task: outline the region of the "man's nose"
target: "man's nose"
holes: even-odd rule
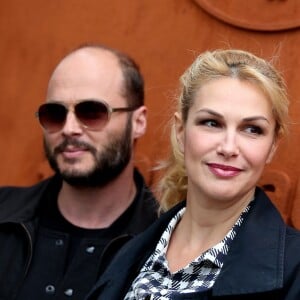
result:
[[[73,111],[69,110],[67,113],[66,118],[66,120],[62,130],[64,135],[70,136],[73,135],[77,135],[82,133],[82,125],[78,119]]]

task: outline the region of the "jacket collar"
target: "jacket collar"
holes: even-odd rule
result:
[[[58,176],[54,176],[50,178],[42,181],[37,184],[30,187],[13,187],[15,186],[0,188],[0,223],[12,222],[17,223],[26,222],[32,219],[35,215],[37,209],[40,202],[47,190],[51,189],[57,192],[61,186],[61,181]]]
[[[146,185],[142,175],[136,167],[134,170],[134,179],[136,187],[137,192],[135,197],[129,209],[133,209],[131,215],[135,217],[128,222],[128,223],[124,232],[128,234],[133,236],[142,231],[143,231],[152,223],[158,218],[158,203],[153,194]]]
[[[30,187],[5,187],[0,190],[0,224],[3,223],[10,222],[17,223],[26,222],[32,219],[35,215],[40,203],[44,197],[51,197],[56,198],[61,187],[62,183],[61,177],[58,174],[52,177]],[[134,212],[132,214],[136,216],[123,231],[130,235],[135,235],[137,232],[137,227],[141,231],[145,229],[151,223],[157,218],[157,211],[158,209],[157,202],[151,192],[147,187],[142,176],[136,168],[134,171],[134,178],[137,189],[137,193],[132,206]]]

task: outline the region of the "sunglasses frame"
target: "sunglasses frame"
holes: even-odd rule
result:
[[[98,99],[92,98],[90,99],[82,99],[75,102],[70,105],[66,105],[62,102],[55,100],[50,100],[45,103],[41,104],[38,109],[35,113],[36,118],[38,118],[39,122],[39,123],[44,130],[48,132],[57,132],[61,130],[65,125],[67,118],[68,113],[71,111],[74,115],[77,121],[80,125],[86,129],[93,131],[99,131],[103,128],[109,123],[112,113],[117,112],[130,112],[135,110],[142,106],[141,105],[122,107],[112,107],[105,101],[101,99]],[[87,102],[98,103],[103,104],[107,111],[107,117],[106,121],[101,127],[97,128],[93,128],[81,121],[76,114],[76,110],[75,108],[78,104],[85,103],[83,102]],[[49,104],[55,104],[60,105],[65,108],[65,118],[60,128],[56,130],[51,130],[47,128],[42,124],[40,116],[40,112],[41,108],[46,106]]]

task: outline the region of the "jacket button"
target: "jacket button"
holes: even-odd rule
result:
[[[57,239],[55,242],[56,246],[62,246],[64,243],[65,242],[61,239]]]
[[[88,247],[86,248],[86,252],[90,254],[93,254],[95,250],[95,247],[93,246]]]
[[[55,287],[52,285],[48,285],[45,287],[45,291],[47,294],[51,294],[51,295],[55,294]]]
[[[68,289],[64,291],[64,294],[67,296],[71,297],[73,294],[73,289]]]

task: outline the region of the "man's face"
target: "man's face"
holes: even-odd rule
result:
[[[101,186],[105,185],[119,175],[127,165],[131,158],[132,153],[131,136],[131,118],[128,118],[127,124],[123,132],[118,136],[112,136],[108,141],[106,145],[104,145],[101,151],[96,148],[92,145],[87,143],[78,141],[77,139],[67,138],[52,151],[50,146],[44,137],[44,147],[46,155],[50,165],[55,172],[61,175],[63,179],[71,185],[76,186]],[[62,170],[60,168],[57,157],[67,149],[68,147],[81,148],[88,150],[93,157],[94,163],[90,169],[82,171],[79,169],[66,168]],[[71,166],[72,164],[76,165],[76,158],[65,158],[66,162]]]
[[[47,157],[52,168],[63,177],[65,181],[72,185],[79,186],[103,186],[120,174],[130,161],[132,154],[132,132],[131,113],[117,112],[112,114],[110,120],[101,130],[97,131],[86,128],[78,121],[73,111],[69,111],[66,117],[66,121],[62,129],[56,132],[51,132],[44,131],[44,144]],[[73,106],[78,100],[89,99],[96,99],[103,100],[113,107],[123,107],[128,105],[121,93],[123,81],[123,76],[116,58],[111,52],[91,49],[77,52],[66,58],[56,69],[49,83],[47,95],[47,102],[59,102],[68,107]]]

